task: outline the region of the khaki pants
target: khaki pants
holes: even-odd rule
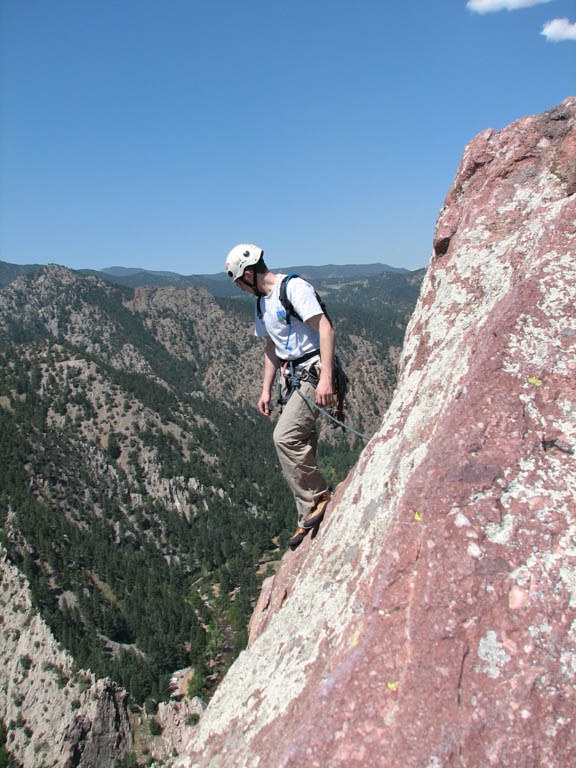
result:
[[[328,489],[327,484],[317,466],[316,457],[317,441],[316,422],[320,412],[307,403],[295,390],[286,404],[274,430],[273,438],[284,476],[294,496],[298,514],[298,524],[300,525],[315,507],[319,500]],[[301,392],[315,402],[315,388],[308,380],[301,383]]]

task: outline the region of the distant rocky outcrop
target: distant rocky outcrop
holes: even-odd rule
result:
[[[487,130],[468,144],[435,230],[434,251],[403,351],[398,388],[384,422],[332,504],[318,536],[285,556],[276,575],[267,582],[252,622],[251,646],[238,658],[212,700],[178,766],[297,768],[302,766],[436,768],[455,766],[564,767],[576,764],[575,708],[576,630],[576,98],[541,115],[527,117],[498,132]]]
[[[0,550],[0,597],[2,604],[2,620],[0,638],[0,656],[3,660],[0,670],[0,711],[7,727],[7,747],[25,768],[54,765],[64,768],[100,766],[112,766],[117,759],[133,750],[133,728],[128,710],[128,694],[110,679],[97,680],[89,671],[76,668],[71,656],[58,645],[48,627],[34,609],[26,578],[7,560],[5,551]]]
[[[34,607],[27,579],[9,560],[5,550],[0,548],[0,600],[2,607],[0,634],[0,710],[7,734],[6,747],[23,768],[55,766],[59,768],[111,768],[124,757],[144,754],[161,760],[170,755],[189,739],[204,705],[198,698],[161,703],[155,715],[149,715],[131,700],[126,690],[108,678],[99,679],[89,670],[79,668],[70,654],[57,643],[49,628]]]

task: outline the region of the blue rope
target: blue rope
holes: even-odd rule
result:
[[[289,320],[288,325],[288,336],[285,345],[285,349],[289,351],[292,351],[292,346],[289,345],[290,340],[292,333],[292,325],[291,320]]]

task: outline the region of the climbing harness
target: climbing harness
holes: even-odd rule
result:
[[[348,380],[338,357],[335,355],[333,373],[336,386],[336,394],[332,405],[327,409],[322,408],[301,392],[301,382],[309,380],[316,389],[319,379],[314,366],[299,372],[297,367],[321,353],[317,349],[293,360],[282,361],[281,374],[278,379],[278,403],[282,409],[292,395],[296,391],[303,400],[331,420],[330,426],[334,428],[338,426],[355,434],[365,440],[371,439],[344,423],[344,416],[345,398],[348,386]],[[286,351],[291,351],[290,341],[292,334],[292,317],[304,322],[289,299],[287,293],[288,282],[293,278],[301,278],[296,272],[283,277],[279,287],[279,300],[285,312],[283,319],[288,326],[288,335],[285,345]],[[325,303],[315,289],[315,295],[321,309],[332,327],[332,320],[328,314]],[[258,296],[256,305],[257,317],[262,320],[261,296]],[[282,377],[286,382],[286,395],[282,393]]]
[[[334,357],[334,378],[336,386],[336,393],[334,404],[328,409],[324,409],[301,392],[301,382],[310,381],[315,388],[319,382],[319,377],[314,366],[301,372],[297,372],[297,365],[304,361],[301,357],[294,361],[284,361],[278,381],[278,402],[281,407],[286,404],[295,391],[306,402],[331,420],[331,427],[340,426],[344,430],[350,431],[365,440],[370,440],[371,438],[345,424],[343,420],[344,416],[345,397],[347,390],[348,380],[338,357]],[[282,378],[286,379],[286,394],[282,395]],[[302,357],[309,358],[319,353],[316,351]]]

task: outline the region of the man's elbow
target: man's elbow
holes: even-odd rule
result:
[[[326,316],[327,315],[322,315],[320,322],[320,333],[325,336],[326,339],[334,340],[335,336],[334,328],[331,323]]]

